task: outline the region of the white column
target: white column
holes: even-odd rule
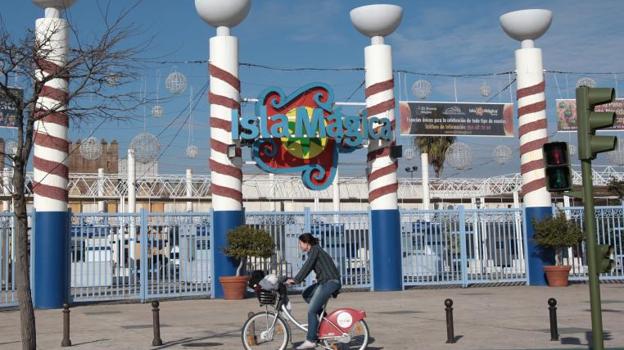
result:
[[[128,202],[127,213],[132,214],[136,213],[136,188],[135,153],[134,149],[128,149],[127,166],[127,184]],[[136,221],[133,215],[130,217],[129,238],[130,242],[129,251],[130,258],[135,259],[137,258],[135,252],[136,243],[137,238],[136,231]],[[146,228],[141,228],[142,230],[146,230]]]
[[[275,194],[275,185],[276,187],[275,181],[275,177],[273,173],[269,173],[269,184],[270,188],[269,193],[269,199],[271,203],[271,211],[276,211]]]
[[[8,199],[3,201],[3,212],[7,212],[11,211],[11,207],[12,197],[10,197],[12,193],[11,188],[12,190],[12,184],[10,176],[9,178],[10,169],[8,168],[4,168],[3,173],[3,193],[5,196],[9,196],[9,198]]]
[[[337,166],[334,182],[332,186],[332,194],[333,211],[336,212],[336,213],[340,211],[340,194],[339,179],[340,181],[339,174],[339,170]],[[339,222],[339,215],[335,214],[337,215],[334,215],[334,222],[337,223]]]
[[[98,196],[101,199],[104,195],[104,180],[105,182],[104,173],[104,169],[102,168],[98,168],[97,190]],[[102,200],[101,200],[99,201],[98,202],[98,212],[105,212],[106,210],[105,205],[106,207],[106,201]]]
[[[188,212],[192,212],[193,210],[193,206],[192,199],[193,195],[192,174],[192,170],[190,169],[186,169],[186,198],[187,196],[188,200],[186,203],[186,211]]]

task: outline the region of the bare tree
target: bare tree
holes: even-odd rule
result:
[[[133,44],[131,39],[139,33],[136,27],[126,24],[129,13],[136,7],[136,3],[112,16],[109,7],[99,8],[103,23],[102,30],[85,41],[69,20],[70,41],[66,64],[59,66],[50,64],[54,59],[50,43],[54,39],[56,28],[51,28],[44,35],[28,29],[25,34],[10,33],[0,18],[0,94],[16,106],[15,124],[17,133],[17,148],[15,153],[7,152],[6,156],[13,170],[12,197],[16,219],[15,238],[17,295],[20,312],[22,349],[36,349],[36,330],[29,275],[30,268],[26,186],[26,168],[29,162],[36,134],[35,122],[61,115],[69,118],[70,124],[87,120],[100,125],[107,121],[128,118],[141,101],[129,85],[135,79],[140,66],[137,56],[145,49],[146,41],[138,46]],[[68,92],[58,95],[59,106],[43,108],[42,96],[48,95],[46,84],[54,79],[68,81]],[[9,86],[10,78],[16,75],[20,77],[22,92]],[[48,173],[62,170],[54,169]]]

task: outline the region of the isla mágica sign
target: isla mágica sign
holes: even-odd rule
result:
[[[253,140],[252,155],[257,165],[264,170],[273,173],[284,173],[301,172],[304,185],[310,189],[319,190],[327,188],[332,182],[335,176],[339,152],[350,152],[362,146],[364,140],[391,140],[393,136],[392,126],[388,118],[382,118],[343,114],[341,108],[334,108],[334,96],[330,87],[321,83],[315,83],[304,86],[287,96],[280,88],[272,88],[264,91],[260,96],[256,105],[256,116],[242,116],[234,115],[232,119],[232,139]]]

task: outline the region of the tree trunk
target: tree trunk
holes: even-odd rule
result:
[[[22,349],[27,350],[36,350],[36,336],[35,317],[32,299],[30,280],[30,255],[28,233],[28,220],[26,208],[25,187],[24,164],[16,164],[14,168],[13,183],[14,188],[13,195],[16,219],[15,229],[16,239],[16,252],[17,256],[16,263],[17,296],[20,310],[20,318],[22,345]]]

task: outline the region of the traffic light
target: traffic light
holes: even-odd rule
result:
[[[614,259],[614,249],[613,245],[601,244],[597,246],[598,250],[598,254],[597,258],[598,260],[597,264],[599,273],[609,273],[613,269],[615,264]]]
[[[579,160],[592,160],[596,158],[597,153],[606,152],[616,148],[617,138],[613,136],[595,136],[596,130],[611,127],[615,121],[615,112],[594,112],[595,106],[612,102],[615,98],[615,90],[612,88],[591,88],[583,86],[576,89],[576,100],[579,150],[578,148]]]
[[[543,154],[545,162],[546,184],[547,190],[550,192],[561,192],[571,190],[572,184],[570,166],[570,162],[567,143],[563,142],[554,142],[544,144],[543,149]]]

